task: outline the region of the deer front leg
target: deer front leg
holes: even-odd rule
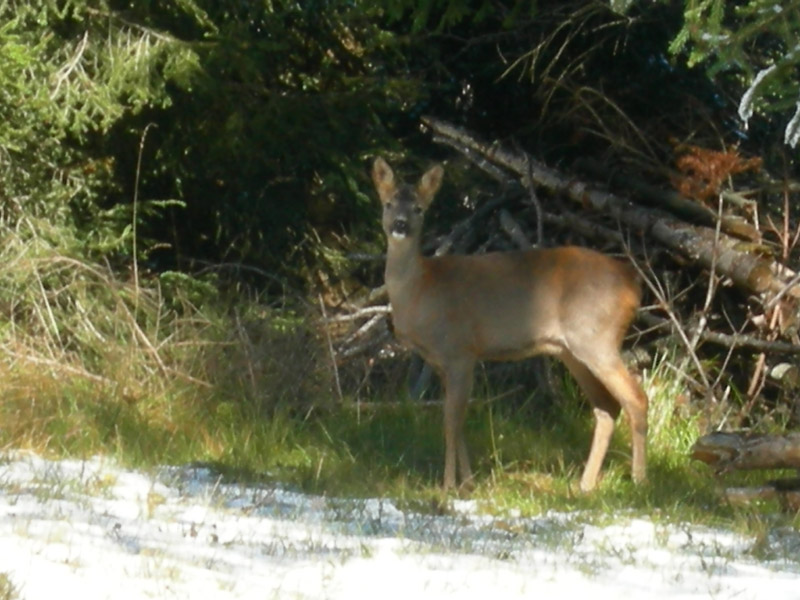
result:
[[[464,432],[464,424],[467,406],[472,387],[474,362],[470,361],[462,361],[448,365],[444,370],[443,376],[445,387],[444,416],[445,454],[444,486],[445,490],[456,488],[456,471],[457,467],[463,486],[470,486],[472,481],[472,474]]]

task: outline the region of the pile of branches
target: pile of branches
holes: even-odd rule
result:
[[[613,175],[587,162],[575,165],[569,174],[544,165],[517,147],[483,141],[469,131],[430,116],[423,120],[437,143],[447,145],[490,177],[499,189],[446,235],[425,246],[426,253],[466,253],[572,243],[598,248],[608,253],[628,257],[638,270],[647,293],[636,323],[636,346],[652,357],[657,349],[670,347],[681,360],[672,365],[696,395],[711,405],[723,405],[734,395],[738,401],[739,426],[749,414],[778,409],[800,419],[800,406],[792,394],[800,381],[800,373],[795,365],[800,349],[797,328],[800,305],[800,275],[788,266],[800,231],[792,231],[789,212],[790,184],[784,184],[783,220],[777,227],[771,218],[762,224],[757,203],[729,186],[732,174],[760,169],[760,161],[741,159],[735,151],[719,152],[693,147],[683,149],[671,189],[665,189],[622,175]],[[359,305],[349,307],[345,313],[328,318],[331,347],[339,366],[367,356],[370,366],[381,357],[395,354],[389,323],[391,310],[384,289],[378,287]],[[558,232],[557,239],[545,239],[544,231]]]

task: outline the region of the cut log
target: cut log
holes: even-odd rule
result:
[[[800,468],[800,433],[791,433],[784,435],[755,435],[744,432],[716,432],[701,437],[692,448],[692,458],[706,463],[713,467],[717,474],[738,470]],[[761,486],[747,487],[730,487],[724,491],[727,501],[737,504],[750,503],[759,500],[779,500],[783,509],[793,512],[800,510],[800,478],[787,478],[770,481]]]
[[[782,436],[776,435],[757,435],[740,432],[715,432],[701,437],[693,446],[691,457],[711,465],[719,474],[735,470],[770,469],[793,468],[800,469],[800,433],[790,433]]]

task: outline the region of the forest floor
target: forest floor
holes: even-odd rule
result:
[[[537,517],[487,515],[474,501],[453,500],[445,514],[434,515],[402,508],[390,499],[340,499],[308,495],[277,487],[226,484],[211,469],[202,466],[162,467],[152,474],[124,469],[105,459],[51,461],[31,453],[13,452],[0,460],[0,599],[31,600],[59,597],[95,599],[188,598],[480,598],[580,597],[594,600],[636,598],[765,598],[800,599],[800,534],[792,529],[772,531],[762,539],[698,525],[665,523],[638,515],[595,515],[551,512]]]

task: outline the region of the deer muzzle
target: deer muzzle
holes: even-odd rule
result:
[[[403,239],[407,238],[410,234],[410,227],[409,223],[406,219],[398,218],[393,221],[390,230],[392,237],[396,239]]]

